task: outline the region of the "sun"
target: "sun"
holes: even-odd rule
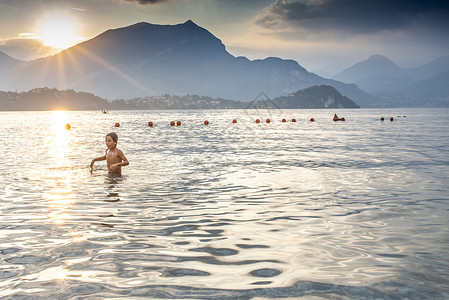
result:
[[[44,45],[60,49],[65,49],[75,45],[84,39],[84,38],[78,36],[77,31],[77,27],[75,22],[66,16],[62,15],[47,16],[44,21],[40,24],[39,29],[39,36]]]

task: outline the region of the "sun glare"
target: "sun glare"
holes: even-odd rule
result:
[[[48,17],[40,24],[39,29],[39,35],[44,45],[60,49],[65,49],[75,45],[84,39],[84,38],[78,36],[77,31],[76,23],[72,20],[65,16],[61,15],[59,16],[54,16]]]

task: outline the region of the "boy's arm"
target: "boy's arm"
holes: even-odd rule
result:
[[[95,161],[107,160],[106,159],[106,155],[105,155],[103,156],[102,156],[95,158],[92,160],[90,165],[90,169],[92,169]]]
[[[129,162],[122,151],[120,150],[118,154],[122,161],[122,162],[117,165],[125,166],[130,164],[129,163]]]

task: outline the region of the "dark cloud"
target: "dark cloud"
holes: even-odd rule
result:
[[[121,0],[128,3],[136,3],[140,5],[149,5],[158,3],[167,2],[171,0]]]
[[[269,7],[267,12],[258,19],[256,23],[267,28],[280,28],[287,25],[296,25],[304,28],[322,30],[337,29],[358,33],[372,33],[384,30],[392,30],[410,28],[417,25],[430,27],[434,26],[446,30],[449,24],[449,1],[395,0],[317,0],[308,1],[278,0]]]

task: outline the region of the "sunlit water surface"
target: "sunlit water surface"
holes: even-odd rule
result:
[[[449,293],[449,129],[449,110],[418,109],[374,110],[337,110],[347,122],[331,122],[333,110],[236,110],[168,111],[56,112],[0,112],[0,297],[9,298],[147,298],[241,299],[258,298],[330,299],[449,299]],[[91,159],[105,153],[104,136],[113,130],[119,135],[118,146],[130,161],[121,178],[109,178],[105,162],[97,162],[92,174],[88,167]],[[183,122],[180,127],[169,127],[171,120]],[[267,116],[273,120],[269,125],[264,122]],[[154,121],[154,128],[147,127],[148,121]],[[72,126],[71,131],[64,128],[66,122]],[[209,126],[202,125],[207,118]]]

